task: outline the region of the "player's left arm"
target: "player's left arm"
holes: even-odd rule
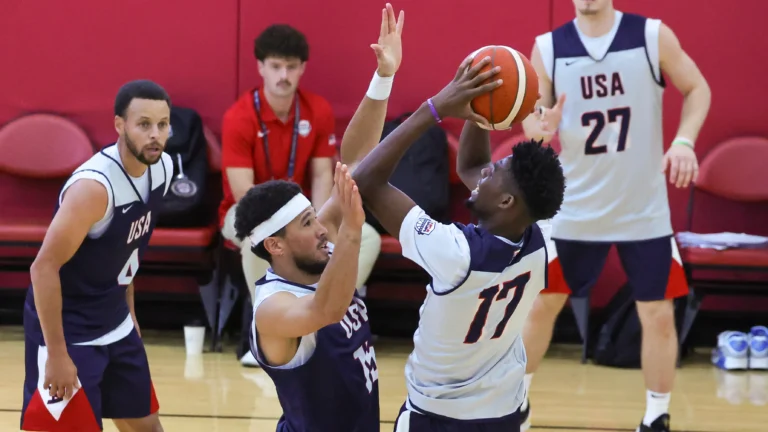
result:
[[[471,121],[466,121],[461,133],[459,141],[459,147],[457,157],[457,173],[464,184],[470,189],[474,189],[477,185],[482,176],[482,169],[491,164],[490,138],[489,131],[481,128]]]
[[[134,300],[134,285],[132,281],[128,286],[126,292],[126,299],[131,316],[134,323],[135,329],[141,338],[141,334],[135,311]]]
[[[693,145],[708,114],[711,102],[711,91],[709,85],[696,64],[684,50],[674,32],[662,22],[659,29],[659,60],[661,71],[666,74],[672,83],[682,94],[684,98],[680,123],[676,137],[663,159],[663,171],[669,170],[669,181],[679,187],[687,187],[691,181],[695,181],[698,174],[698,165]]]
[[[334,113],[329,103],[323,99],[319,99],[317,103],[316,111],[318,115],[316,119],[317,128],[317,132],[313,150],[310,161],[311,187],[311,201],[315,209],[320,209],[330,197],[333,186],[334,158],[337,156],[335,134],[334,136],[335,122]]]
[[[377,57],[377,69],[367,92],[352,118],[342,138],[340,153],[341,163],[348,165],[351,173],[355,170],[359,162],[377,146],[381,137],[386,116],[388,101],[394,77],[402,60],[402,49],[401,38],[404,22],[404,11],[397,20],[392,6],[388,5],[382,12],[380,35],[376,44],[370,45]],[[318,213],[318,218],[328,231],[328,238],[332,243],[341,222],[341,212],[335,192]],[[336,164],[337,175],[341,164]]]

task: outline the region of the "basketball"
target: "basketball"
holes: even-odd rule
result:
[[[490,92],[479,96],[472,100],[471,107],[473,111],[488,120],[490,127],[477,123],[480,127],[490,130],[502,130],[509,129],[514,124],[523,121],[534,109],[535,104],[539,97],[538,88],[538,78],[537,74],[527,57],[515,49],[505,46],[494,45],[481,48],[472,53],[473,60],[470,66],[474,66],[486,56],[490,56],[491,62],[479,72],[482,73],[496,66],[501,66],[501,71],[490,79],[503,79],[502,85]]]

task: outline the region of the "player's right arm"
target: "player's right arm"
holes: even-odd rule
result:
[[[237,203],[254,184],[253,151],[254,142],[242,132],[244,127],[243,121],[234,114],[226,113],[222,125],[222,165],[235,201]]]
[[[460,136],[457,158],[457,173],[464,184],[470,189],[474,189],[478,185],[479,181],[482,177],[482,170],[491,163],[490,136],[488,131],[476,125],[476,123],[471,121],[466,121]]]
[[[274,340],[298,338],[315,332],[328,325],[336,323],[342,320],[351,302],[355,289],[362,228],[365,218],[361,199],[356,186],[345,165],[336,174],[335,193],[340,204],[343,217],[330,260],[320,278],[315,293],[298,298],[291,293],[276,293],[264,300],[258,307],[255,314],[255,322],[260,338]]]
[[[539,50],[538,43],[534,43],[531,55],[531,63],[538,76],[540,97],[536,105],[536,111],[532,114],[525,118],[522,124],[525,135],[527,139],[542,140],[547,143],[551,140],[559,124],[562,113],[562,107],[565,101],[565,94],[562,94],[555,104],[553,93],[553,84],[548,72],[544,64],[541,51]],[[544,114],[542,115],[540,108],[544,108]]]
[[[92,226],[104,217],[109,202],[106,187],[97,181],[89,179],[80,179],[71,185],[63,195],[61,204],[48,229],[39,252],[30,269],[35,304],[48,353],[49,361],[54,363],[51,377],[46,369],[46,379],[52,386],[51,393],[62,397],[66,394],[72,396],[72,388],[77,382],[76,369],[73,377],[68,365],[59,364],[59,359],[66,359],[71,365],[63,332],[61,283],[59,272],[62,266],[71,259],[82,243]]]

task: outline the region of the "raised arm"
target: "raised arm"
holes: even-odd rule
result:
[[[386,116],[388,101],[394,76],[401,63],[402,57],[402,49],[401,36],[404,24],[404,11],[400,12],[399,18],[395,21],[395,14],[391,5],[387,4],[386,8],[382,10],[382,18],[379,37],[377,43],[370,45],[376,55],[378,65],[365,96],[358,107],[345,132],[341,144],[341,162],[349,166],[351,172],[356,166],[380,141]],[[328,239],[333,242],[341,222],[341,215],[339,204],[332,195],[318,213],[318,218],[328,231]]]
[[[353,176],[357,183],[365,204],[390,235],[399,238],[400,230],[403,220],[415,204],[409,197],[390,184],[389,180],[397,164],[413,142],[439,120],[443,117],[453,117],[488,123],[485,119],[471,111],[470,101],[479,95],[491,91],[501,85],[499,80],[480,85],[498,72],[498,67],[482,73],[478,72],[491,61],[488,56],[473,67],[468,69],[472,59],[468,57],[460,66],[453,80],[437,95],[420,106],[415,113],[402,123],[360,162]]]
[[[490,136],[489,131],[479,127],[474,122],[466,121],[461,134],[459,142],[459,148],[457,156],[457,172],[463,183],[470,189],[474,189],[477,185],[482,176],[480,171],[491,163]]]
[[[69,356],[63,330],[61,282],[59,272],[62,266],[71,259],[82,243],[91,227],[104,216],[109,203],[106,188],[97,181],[89,179],[80,179],[67,188],[58,211],[51,222],[37,256],[30,268],[30,272],[36,308],[48,353],[48,366],[46,366],[46,385],[51,384],[50,394],[60,397],[71,396],[77,382],[76,369]]]

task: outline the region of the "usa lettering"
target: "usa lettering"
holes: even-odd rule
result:
[[[131,225],[127,241],[127,245],[138,239],[149,232],[151,223],[151,211],[146,214],[146,215],[135,221]]]
[[[372,392],[374,382],[378,381],[378,372],[374,347],[368,345],[368,342],[366,342],[358,348],[354,353],[354,358],[361,363],[366,381],[366,387],[369,393]]]
[[[352,335],[362,327],[362,324],[368,321],[367,309],[364,303],[359,298],[354,298],[352,303],[349,307],[344,317],[340,323],[344,329],[348,339],[352,337]]]
[[[617,96],[616,95],[625,95],[621,76],[618,72],[614,72],[609,77],[604,74],[600,74],[593,76],[581,76],[581,85],[582,95],[585,100],[593,99],[595,97],[600,98]]]

